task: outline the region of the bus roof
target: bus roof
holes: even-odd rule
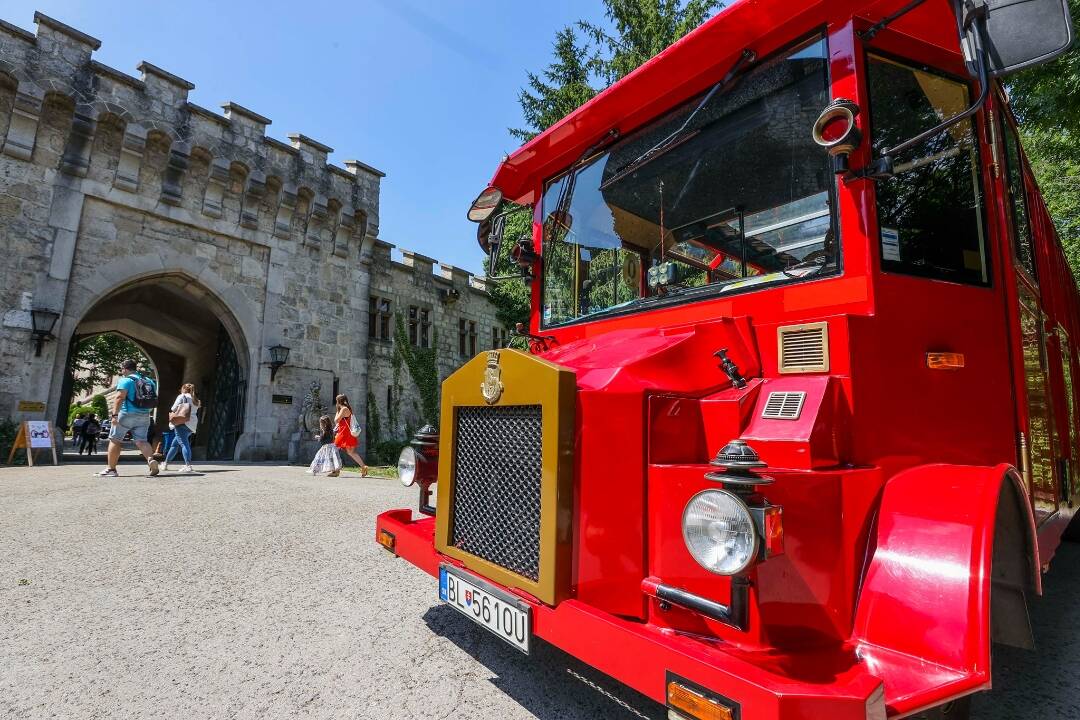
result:
[[[908,0],[737,0],[708,21],[509,155],[499,166],[490,184],[500,189],[507,198],[525,204],[533,202],[535,179],[556,175],[614,128],[624,135],[715,83],[729,69],[744,49],[752,49],[761,57],[809,33],[812,28],[845,22],[856,16],[874,22],[904,6]],[[952,52],[960,52],[951,0],[930,0],[890,26],[891,30],[906,33]]]

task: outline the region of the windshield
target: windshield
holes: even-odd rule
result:
[[[839,249],[832,210],[835,183],[826,152],[813,142],[810,131],[818,114],[828,101],[826,41],[817,39],[768,62],[739,79],[733,89],[704,93],[571,172],[546,184],[543,200],[543,270],[542,317],[544,326],[552,326],[620,308],[649,305],[652,300],[685,293],[709,295],[754,286],[807,279],[838,270]]]

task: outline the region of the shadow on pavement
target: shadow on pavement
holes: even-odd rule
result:
[[[665,708],[541,640],[534,637],[530,655],[526,656],[448,606],[440,605],[428,610],[422,618],[433,632],[448,639],[496,675],[490,682],[541,720],[558,720],[604,718],[616,720],[652,719],[659,720],[667,716]],[[602,692],[591,687],[572,675],[570,670],[585,678],[633,708],[628,710]]]
[[[1044,597],[1035,598],[1030,609],[1036,640],[1036,651],[994,646],[993,691],[975,696],[971,720],[1012,720],[1023,717],[1044,720],[1074,720],[1080,717],[1080,677],[1075,670],[1080,658],[1080,543],[1063,543],[1044,578]],[[535,640],[531,656],[525,656],[444,604],[430,609],[423,618],[432,631],[446,638],[486,666],[496,676],[490,682],[542,720],[601,717],[627,719],[639,717],[568,673],[571,669],[650,718],[664,718],[665,708],[542,641]]]
[[[1080,717],[1080,678],[1075,669],[1080,659],[1080,543],[1062,543],[1051,564],[1050,571],[1043,577],[1044,595],[1031,601],[1030,612],[1035,635],[1036,649],[1032,651],[995,645],[993,659],[993,691],[975,696],[973,701],[972,720],[1012,720],[1016,718],[1036,718],[1040,720],[1073,720]]]

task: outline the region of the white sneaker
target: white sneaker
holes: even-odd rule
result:
[[[179,469],[179,472],[184,473],[189,473],[194,472],[193,468],[189,465],[185,465]]]
[[[158,461],[152,458],[148,460],[149,474],[151,476],[157,476],[160,470]]]
[[[169,471],[169,464],[166,460],[166,462],[162,463],[160,469],[163,471]]]

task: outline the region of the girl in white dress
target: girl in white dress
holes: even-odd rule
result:
[[[326,473],[330,477],[339,476],[342,465],[338,448],[334,441],[334,427],[332,418],[325,414],[320,419],[320,432],[314,436],[322,443],[311,464],[308,473],[315,475]]]

